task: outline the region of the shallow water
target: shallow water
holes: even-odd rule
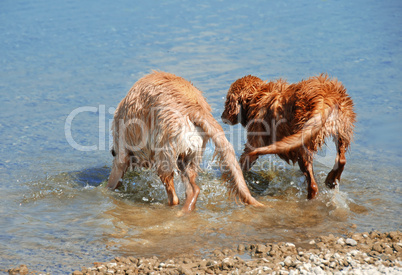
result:
[[[335,233],[341,234],[347,231],[400,230],[402,211],[401,160],[402,44],[402,4],[398,1],[311,1],[307,3],[292,1],[261,1],[248,4],[243,1],[211,1],[196,3],[172,1],[161,4],[152,2],[138,4],[131,1],[5,1],[0,4],[0,188],[0,271],[25,263],[31,269],[54,274],[70,272],[95,261],[104,261],[120,255],[169,257],[186,252],[205,254],[217,247],[230,247],[236,243],[262,241],[285,241],[303,242],[319,234]],[[202,90],[213,109],[213,114],[219,121],[227,89],[234,80],[247,74],[254,74],[264,79],[287,78],[291,83],[325,71],[343,82],[354,101],[358,118],[355,137],[339,190],[327,190],[323,182],[334,161],[334,149],[331,145],[318,155],[315,164],[315,173],[319,183],[320,195],[315,201],[307,201],[304,178],[299,170],[274,157],[263,157],[261,165],[266,169],[247,175],[247,181],[257,198],[270,207],[263,210],[238,205],[228,197],[218,169],[211,160],[213,148],[209,143],[204,159],[203,169],[198,178],[201,189],[196,212],[178,218],[179,207],[168,208],[166,193],[153,172],[132,173],[125,181],[125,190],[113,193],[101,188],[108,176],[112,159],[108,151],[110,141],[108,130],[114,109],[135,81],[153,69],[172,72],[189,80]],[[245,132],[240,127],[223,126],[238,155],[242,152]],[[178,196],[183,199],[185,190],[178,181]]]

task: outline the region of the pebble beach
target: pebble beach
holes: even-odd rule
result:
[[[344,236],[327,235],[315,238],[306,243],[295,244],[290,242],[247,244],[239,244],[231,249],[219,249],[212,251],[209,257],[202,258],[189,255],[168,259],[155,257],[147,258],[129,256],[125,257],[116,257],[109,262],[96,262],[91,266],[85,267],[72,273],[73,275],[120,274],[259,274],[388,274],[402,274],[402,235],[401,231],[383,232],[373,231],[361,233],[350,233]],[[8,274],[37,274],[24,264],[19,267],[8,270]]]

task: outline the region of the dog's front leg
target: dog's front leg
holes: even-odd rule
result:
[[[175,191],[174,182],[174,173],[172,173],[168,175],[160,175],[160,178],[164,185],[168,196],[168,202],[170,206],[178,205],[179,204],[179,200]]]

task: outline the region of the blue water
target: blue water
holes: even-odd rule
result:
[[[176,253],[203,251],[240,242],[276,240],[304,241],[318,234],[336,233],[341,234],[349,230],[364,231],[375,230],[401,230],[402,202],[402,124],[402,3],[398,1],[246,1],[206,1],[196,2],[176,1],[150,2],[116,1],[24,1],[2,0],[0,7],[0,271],[25,263],[33,271],[65,274],[96,261],[104,261],[120,255],[167,257]],[[316,159],[315,172],[320,184],[321,196],[313,202],[307,202],[304,179],[298,169],[281,163],[279,159],[267,157],[273,177],[268,185],[263,179],[248,178],[249,185],[262,185],[263,191],[257,194],[260,201],[272,205],[271,209],[255,210],[238,206],[228,199],[217,169],[208,166],[213,149],[212,144],[207,147],[204,170],[199,177],[202,193],[197,204],[197,211],[185,217],[176,217],[177,208],[168,208],[165,191],[153,173],[136,174],[126,181],[127,191],[114,194],[105,191],[100,185],[107,179],[112,159],[109,150],[109,126],[113,111],[135,81],[152,70],[163,70],[186,78],[202,91],[213,108],[213,114],[219,121],[228,87],[238,78],[251,73],[264,79],[285,78],[293,82],[324,72],[342,81],[354,101],[358,120],[353,144],[338,193],[326,190],[323,182],[333,163],[330,146]],[[223,125],[239,156],[244,143],[244,132],[241,128]],[[179,186],[179,196],[183,196],[183,188]]]

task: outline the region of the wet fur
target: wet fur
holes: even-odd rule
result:
[[[353,138],[353,132],[356,116],[353,110],[353,103],[342,83],[334,79],[330,79],[326,74],[322,74],[291,85],[282,79],[275,81],[266,82],[255,76],[246,76],[234,82],[229,89],[222,118],[224,122],[232,125],[240,123],[247,129],[248,133],[246,146],[240,160],[240,164],[244,170],[249,170],[260,155],[269,154],[276,154],[287,162],[298,163],[300,168],[306,177],[308,185],[308,198],[312,199],[317,195],[318,189],[313,172],[313,155],[322,147],[327,137],[333,137],[337,148],[337,155],[334,166],[326,178],[326,185],[331,188],[335,187],[340,178],[346,162],[345,154]]]
[[[166,188],[170,205],[177,205],[179,202],[173,182],[175,171],[179,171],[182,179],[186,186],[186,200],[183,207],[184,211],[189,212],[194,209],[200,189],[195,182],[199,165],[207,142],[211,138],[215,145],[215,153],[223,167],[223,175],[228,184],[230,193],[238,197],[244,203],[257,206],[262,205],[252,197],[244,180],[232,146],[227,140],[221,127],[213,117],[211,113],[211,109],[200,91],[189,82],[182,78],[165,72],[154,72],[137,81],[117,107],[112,128],[113,136],[113,146],[112,153],[114,157],[112,169],[108,184],[109,189],[116,189],[129,166],[154,168]]]

